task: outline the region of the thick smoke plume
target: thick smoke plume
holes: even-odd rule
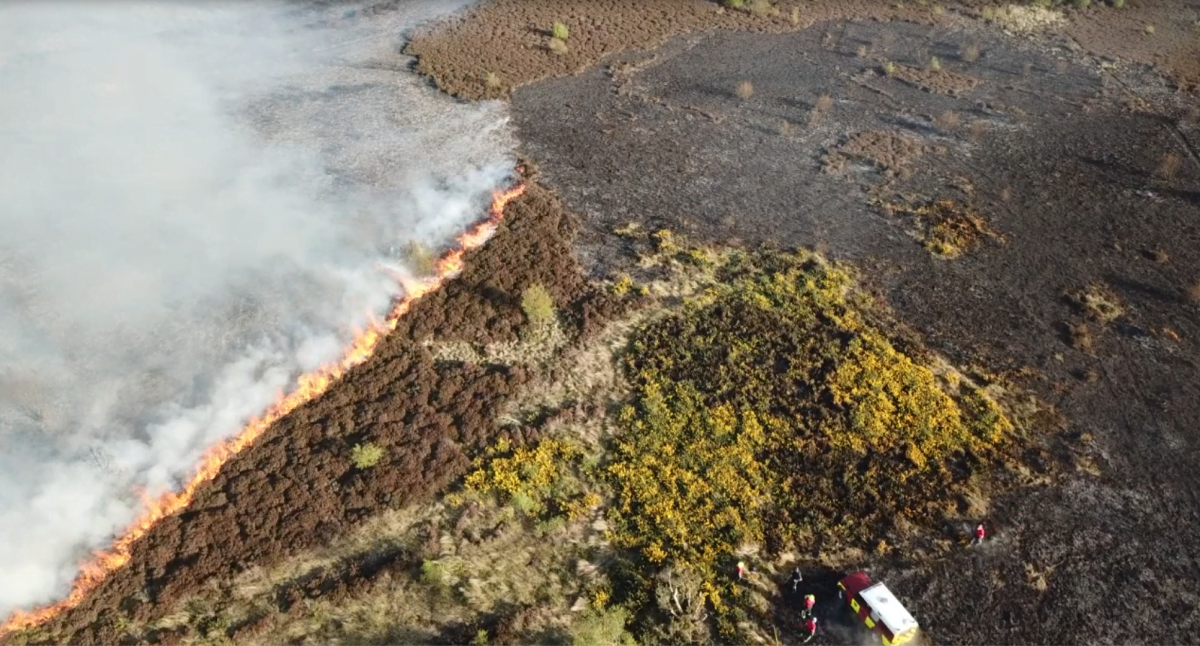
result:
[[[179,484],[208,445],[234,433],[301,373],[337,357],[356,327],[385,312],[400,288],[383,267],[404,271],[398,251],[414,240],[434,250],[479,216],[512,166],[510,137],[500,105],[458,105],[415,78],[398,52],[405,29],[466,4],[420,0],[369,7],[232,2],[232,3],[7,2],[0,5],[0,528],[0,617],[65,595],[81,561],[137,515],[136,486],[155,494]]]

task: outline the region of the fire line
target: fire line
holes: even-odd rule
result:
[[[143,536],[159,521],[186,507],[201,486],[215,478],[224,463],[258,439],[271,425],[301,405],[315,399],[347,371],[370,357],[381,339],[395,328],[399,320],[419,298],[433,291],[462,271],[464,253],[482,245],[494,234],[504,215],[505,205],[525,191],[525,183],[520,183],[511,189],[493,194],[489,217],[457,237],[458,246],[442,256],[436,264],[436,274],[423,280],[400,279],[404,292],[383,321],[374,323],[366,330],[356,335],[340,360],[332,362],[298,378],[296,388],[287,396],[282,395],[259,417],[251,419],[236,435],[209,448],[201,459],[193,476],[179,492],[168,492],[156,499],[148,499],[143,513],[114,540],[109,549],[95,552],[92,560],[82,563],[69,595],[56,603],[30,611],[15,611],[0,627],[0,636],[39,625],[59,614],[76,606],[111,573],[129,561],[134,543]]]

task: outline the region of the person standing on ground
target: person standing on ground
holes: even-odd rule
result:
[[[804,616],[808,617],[812,616],[813,607],[815,606],[815,595],[809,594],[804,597],[804,602],[805,606],[804,611]]]
[[[794,594],[798,591],[798,586],[802,581],[803,579],[801,571],[799,567],[796,567],[793,571],[791,577],[788,582],[791,584],[791,589]]]
[[[745,565],[743,561],[738,561],[736,568],[737,576],[739,580],[744,580],[749,572]]]
[[[805,644],[815,636],[817,629],[817,621],[815,617],[810,616],[806,620],[804,625],[808,635],[804,642]]]
[[[974,546],[972,545],[982,544],[986,536],[986,530],[984,524],[980,523],[976,527],[971,541],[969,545]]]

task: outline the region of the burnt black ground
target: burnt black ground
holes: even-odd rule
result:
[[[981,364],[995,370],[1033,368],[1037,374],[1024,382],[1066,416],[1070,434],[1091,434],[1099,476],[1081,470],[1046,486],[1027,486],[993,501],[994,542],[934,563],[895,558],[867,563],[873,576],[890,583],[936,643],[1197,643],[1200,633],[1200,535],[1191,528],[1199,524],[1200,376],[1197,371],[1200,307],[1185,296],[1200,274],[1200,127],[1185,116],[1198,97],[1174,94],[1147,70],[1108,66],[1082,58],[1066,41],[1040,44],[996,33],[939,30],[897,23],[828,24],[786,35],[720,33],[678,38],[655,52],[625,58],[641,68],[614,74],[604,67],[518,89],[511,104],[526,154],[540,164],[545,180],[586,223],[580,255],[597,275],[624,265],[611,230],[630,221],[673,229],[711,242],[816,246],[863,269],[863,280],[932,346],[958,365]],[[1007,239],[952,261],[935,259],[902,229],[867,204],[871,193],[888,200],[899,194],[960,199],[978,207]],[[850,165],[842,174],[821,172],[822,155],[853,132],[896,131],[942,150],[915,157],[893,178],[865,165]],[[1091,356],[1068,345],[1063,325],[1084,319],[1062,296],[1094,280],[1105,284],[1121,298],[1127,314],[1108,326],[1093,325],[1097,346]],[[880,72],[884,60],[922,69],[936,55],[944,69],[982,81],[958,97],[920,89]],[[1155,175],[1168,152],[1183,160],[1169,181]],[[812,125],[811,112],[824,93],[833,105]],[[958,115],[958,128],[939,127],[933,119],[949,111]],[[753,83],[754,95],[742,100],[734,91],[742,80]],[[979,45],[978,61],[959,56],[970,43]],[[1044,592],[1033,585],[1039,572],[1046,576]],[[1165,252],[1165,262],[1149,259],[1154,250]]]

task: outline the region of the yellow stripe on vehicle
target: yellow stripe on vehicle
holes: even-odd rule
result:
[[[868,628],[874,628],[876,624],[875,623],[871,618],[872,617],[866,617],[864,620]]]
[[[859,604],[858,603],[855,599],[850,600],[850,605],[854,612],[859,612],[860,608]]]

